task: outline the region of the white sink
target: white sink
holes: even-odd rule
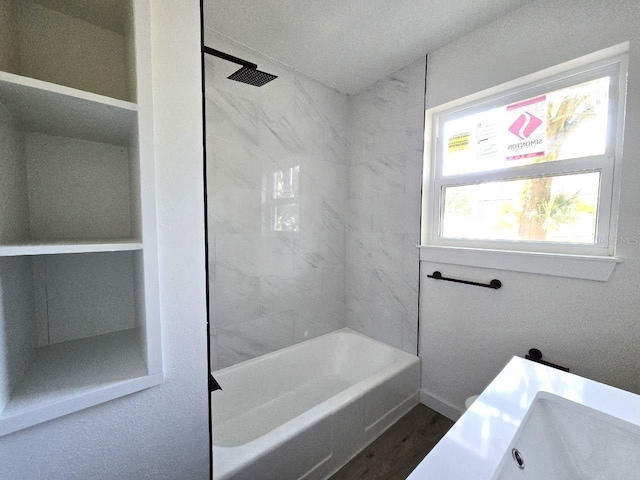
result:
[[[546,392],[541,392],[536,395],[499,466],[492,480],[606,480],[634,480],[640,478],[640,427],[585,406]]]
[[[413,472],[407,480],[573,480],[640,480],[640,396],[636,394],[520,358],[514,357]],[[517,448],[524,463],[524,470],[518,467],[512,456],[513,448]]]

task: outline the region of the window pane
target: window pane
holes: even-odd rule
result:
[[[299,203],[291,203],[288,204],[273,205],[273,231],[280,232],[299,232]]]
[[[578,243],[593,244],[595,239],[600,172],[499,182],[445,188],[445,203],[442,230],[445,238]]]
[[[283,170],[274,172],[274,181],[273,198],[275,199],[296,197],[298,195],[299,187],[299,166],[300,165]]]
[[[604,77],[518,102],[449,121],[444,124],[443,165],[443,175],[450,175],[499,169],[536,163],[605,154],[607,137],[610,77]]]

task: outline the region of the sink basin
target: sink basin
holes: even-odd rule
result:
[[[500,463],[493,480],[573,480],[640,479],[640,427],[601,412],[552,394],[540,391],[535,398]]]

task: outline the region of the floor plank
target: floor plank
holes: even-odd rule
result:
[[[423,405],[420,404],[409,412],[357,456],[329,479],[332,480],[404,480],[447,432],[453,425],[452,421]]]

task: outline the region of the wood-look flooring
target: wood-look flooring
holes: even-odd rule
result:
[[[419,404],[329,479],[334,480],[404,480],[447,432],[453,425],[452,421],[423,405]]]

